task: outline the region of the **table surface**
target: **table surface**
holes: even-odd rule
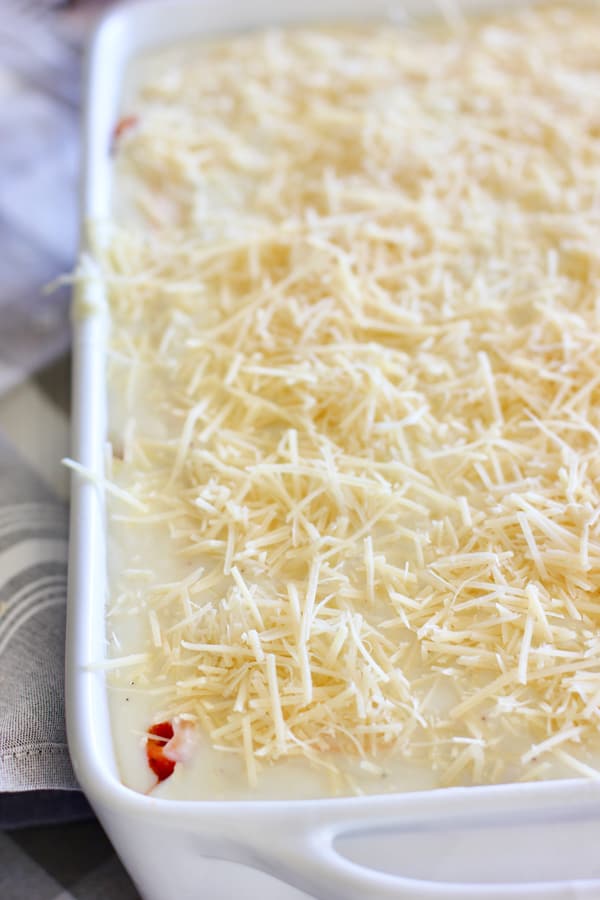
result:
[[[0,895],[3,900],[135,900],[139,896],[98,823],[91,821],[67,825],[25,829],[11,832],[0,832]]]

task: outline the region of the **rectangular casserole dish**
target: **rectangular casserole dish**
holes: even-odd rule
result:
[[[92,479],[74,474],[72,495],[70,577],[67,643],[67,712],[70,749],[78,779],[139,889],[145,898],[229,898],[238,890],[248,897],[292,898],[302,896],[348,900],[355,898],[556,898],[600,896],[600,784],[586,780],[447,789],[410,794],[303,801],[167,801],[141,795],[121,785],[114,757],[104,676],[95,666],[105,656],[105,530],[102,492]],[[330,0],[325,11],[319,0],[281,0],[274,9],[272,0],[224,0],[220,4],[183,2],[134,4],[112,12],[99,27],[90,47],[84,128],[84,169],[82,222],[110,217],[111,137],[118,110],[122,74],[129,60],[140,52],[181,39],[269,25],[339,19],[382,18],[435,11],[436,4],[417,0],[396,5],[380,0]],[[81,249],[89,274],[74,300],[73,457],[95,476],[102,478],[106,415],[105,351],[107,324],[100,280],[94,280],[94,261],[84,223]],[[513,5],[473,0],[460,6],[464,10]]]

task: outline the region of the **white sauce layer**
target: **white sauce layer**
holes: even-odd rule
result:
[[[369,27],[256,34],[216,45],[181,45],[136,62],[126,76],[121,122],[115,136],[114,220],[103,256],[112,320],[109,385],[110,478],[127,496],[109,503],[108,679],[116,756],[125,785],[170,798],[299,798],[598,774],[600,703],[600,411],[599,199],[600,131],[597,109],[599,22],[594,10],[555,6],[431,30]],[[189,723],[173,774],[158,785],[146,761],[147,729],[161,721]]]

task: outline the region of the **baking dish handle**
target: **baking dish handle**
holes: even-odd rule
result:
[[[253,841],[257,854],[265,863],[259,867],[320,900],[457,900],[597,900],[600,896],[600,810],[538,810],[537,815],[494,815],[424,819],[404,817],[346,817],[301,829],[281,823],[276,833],[269,829]]]

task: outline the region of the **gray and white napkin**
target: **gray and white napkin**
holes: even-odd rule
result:
[[[64,720],[64,663],[65,605],[67,570],[67,509],[5,440],[0,440],[0,828],[70,817],[83,809],[80,799],[53,793],[78,790],[66,744]]]
[[[64,726],[64,658],[67,539],[66,475],[60,475],[60,458],[67,450],[68,419],[56,397],[48,397],[44,376],[35,375],[66,352],[69,343],[68,292],[64,289],[47,296],[42,287],[74,266],[77,239],[78,113],[82,40],[102,3],[54,3],[49,0],[3,0],[0,18],[0,828],[64,821],[90,814],[88,807],[79,791],[69,759]],[[50,373],[55,383],[68,377],[65,368]]]

